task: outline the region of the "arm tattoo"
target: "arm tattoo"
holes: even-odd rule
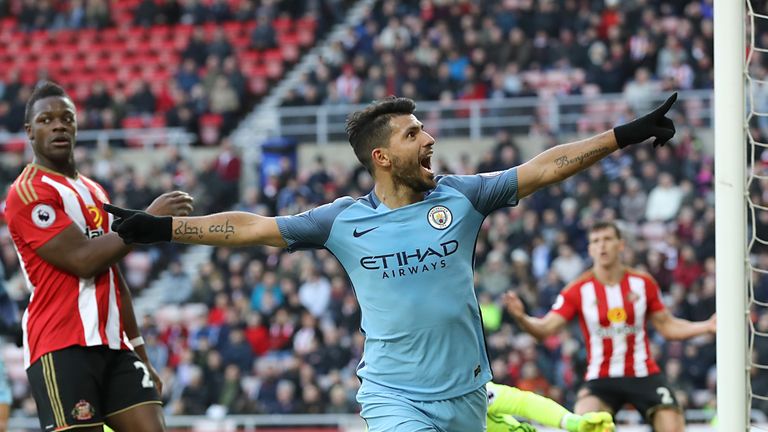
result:
[[[591,159],[596,156],[601,156],[610,153],[609,147],[601,147],[596,149],[590,150],[580,154],[572,158],[566,155],[564,155],[555,159],[554,162],[557,168],[561,168],[573,165],[583,166],[585,160],[589,163],[591,163]]]
[[[204,235],[202,228],[195,226],[191,226],[187,221],[182,221],[179,226],[175,227],[174,234],[177,236],[186,236],[187,238],[195,236],[199,239],[202,239]]]
[[[218,224],[210,225],[208,229],[209,233],[220,233],[224,234],[224,239],[229,239],[229,237],[235,233],[235,227],[229,223],[229,219],[227,219],[224,224]]]

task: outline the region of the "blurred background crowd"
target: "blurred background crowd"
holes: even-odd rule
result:
[[[78,102],[80,129],[179,126],[198,135],[198,143],[214,148],[213,158],[192,158],[173,146],[159,150],[139,169],[116,157],[111,148],[78,148],[76,154],[79,171],[104,185],[117,205],[143,209],[158,194],[176,188],[194,195],[197,214],[233,209],[268,215],[293,214],[347,195],[366,195],[373,185],[365,169],[317,160],[309,166],[293,166],[287,159],[266,185],[241,184],[242,155],[226,135],[307,50],[345,18],[344,11],[356,2],[340,0],[137,0],[114,2],[103,0],[0,0],[0,60],[13,66],[0,71],[0,129],[13,134],[22,129],[24,104],[36,81],[49,77],[63,81]],[[391,94],[441,102],[580,94],[623,93],[628,116],[644,112],[669,91],[712,88],[712,0],[503,0],[384,0],[363,11],[363,19],[345,29],[341,39],[321,49],[318,64],[291,86],[281,106],[334,105],[365,102]],[[495,381],[543,394],[571,407],[585,366],[585,347],[577,327],[539,343],[520,331],[503,309],[501,295],[516,289],[533,315],[546,314],[560,290],[590,265],[586,252],[586,231],[595,220],[616,220],[627,239],[626,263],[650,273],[660,283],[665,304],[675,315],[694,320],[707,319],[715,309],[713,161],[699,134],[701,125],[685,105],[674,112],[678,132],[671,146],[618,152],[578,176],[533,195],[512,209],[497,211],[486,219],[477,241],[475,275]],[[165,381],[166,411],[176,414],[201,414],[222,409],[230,413],[355,413],[356,368],[362,352],[359,311],[353,288],[335,258],[326,251],[288,253],[274,248],[212,249],[198,267],[185,266],[186,246],[169,245],[138,248],[123,262],[136,298],[155,279],[164,288],[159,310],[140,318],[150,359]],[[713,337],[669,343],[653,334],[653,351],[684,407],[711,409],[715,393],[715,350]],[[503,127],[495,131],[495,146],[476,161],[467,154],[443,158],[437,146],[438,173],[470,174],[507,168],[523,162],[519,137]],[[18,263],[5,226],[0,228],[0,259],[7,279],[18,278]],[[22,373],[12,373],[16,412],[32,415],[35,407]],[[5,188],[23,168],[24,152],[5,152],[0,185]],[[565,137],[537,122],[528,132],[552,147]],[[768,204],[768,180],[752,182],[750,192],[754,203]],[[768,275],[754,273],[754,297],[768,301]],[[754,221],[755,233],[768,239],[768,213],[759,211]],[[755,372],[752,390],[768,394],[768,374]],[[753,248],[754,265],[768,268],[768,247]],[[768,332],[768,313],[755,312],[756,329]],[[768,364],[768,344],[757,342],[756,360]],[[752,155],[758,172],[766,172],[768,162],[759,153]],[[760,141],[768,128],[756,123],[753,133]],[[761,58],[752,65],[756,77],[765,73]],[[80,38],[90,36],[93,46],[83,51]],[[81,66],[84,75],[70,75]]]

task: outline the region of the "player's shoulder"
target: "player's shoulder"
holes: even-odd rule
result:
[[[30,204],[48,196],[50,187],[42,180],[42,171],[37,165],[29,164],[21,172],[11,185],[8,192],[6,205],[8,211],[12,212],[14,210]]]
[[[429,194],[427,198],[433,198],[439,196],[443,197],[447,195],[464,196],[473,195],[480,185],[479,178],[477,175],[466,175],[446,174],[436,175],[434,180],[436,185]]]
[[[323,205],[317,208],[323,207],[327,209],[337,213],[345,210],[352,206],[357,204],[361,204],[362,198],[355,198],[348,196],[342,196],[329,203]]]
[[[563,288],[562,292],[569,292],[573,290],[577,290],[581,288],[586,283],[594,281],[595,277],[594,271],[590,268],[577,277],[569,283]]]
[[[647,283],[654,285],[658,285],[658,284],[654,277],[649,273],[643,270],[637,268],[627,267],[625,273],[625,277],[629,278],[630,277],[634,277],[639,278],[643,280]]]
[[[321,220],[332,221],[336,219],[340,214],[358,202],[358,199],[346,196],[335,199],[334,201],[320,205],[296,216],[303,216],[308,215],[313,218]]]

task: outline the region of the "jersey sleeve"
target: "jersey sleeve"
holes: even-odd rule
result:
[[[288,250],[292,251],[304,249],[311,249],[324,248],[329,237],[336,217],[353,203],[354,199],[346,197],[324,205],[296,215],[275,217],[282,237],[288,245]]]
[[[443,177],[441,182],[458,190],[470,200],[477,211],[485,215],[499,208],[518,205],[518,183],[517,168],[512,168],[507,170],[473,175],[451,175]]]
[[[39,198],[32,200],[22,200],[16,195],[9,194],[7,213],[9,229],[16,234],[34,249],[38,249],[73,223],[66,213],[60,200],[46,193],[38,188]]]
[[[647,306],[649,314],[664,310],[665,306],[662,300],[661,296],[660,289],[656,281],[650,276],[646,276],[646,288]]]
[[[568,321],[569,321],[575,317],[580,307],[579,300],[578,291],[575,286],[571,285],[564,289],[558,296],[550,311],[560,315]]]

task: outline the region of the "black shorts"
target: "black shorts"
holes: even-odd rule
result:
[[[657,409],[664,408],[681,409],[672,390],[662,374],[655,374],[645,377],[636,378],[632,377],[602,378],[588,381],[582,386],[587,389],[590,394],[597,397],[612,409],[613,413],[617,412],[626,404],[631,404],[650,422],[652,416]]]
[[[112,350],[105,346],[87,347],[74,346],[45,354],[27,369],[27,374],[36,404],[42,430],[48,432],[104,423],[106,417],[145,403],[161,403],[160,397],[145,365],[133,351],[122,351]]]

